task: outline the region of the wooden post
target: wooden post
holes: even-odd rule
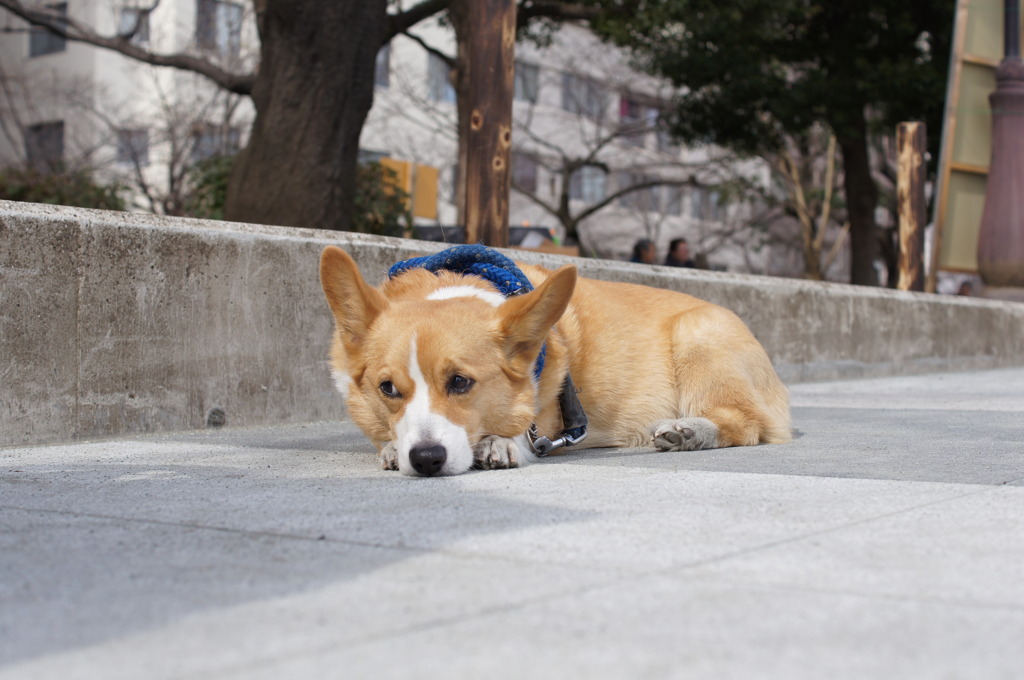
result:
[[[516,0],[470,0],[467,4],[467,60],[463,65],[468,69],[469,123],[466,129],[466,166],[463,173],[464,186],[466,242],[501,247],[508,247],[509,196],[511,175],[510,160],[514,82],[514,54],[516,15]]]
[[[924,122],[903,122],[897,126],[897,147],[898,151],[897,190],[899,251],[897,288],[901,290],[923,291],[925,280],[923,261],[924,229],[926,218],[925,186],[926,172],[924,157],[926,147]]]

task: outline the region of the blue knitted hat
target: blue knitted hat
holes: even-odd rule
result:
[[[441,271],[449,271],[460,274],[475,275],[488,281],[496,287],[505,297],[509,297],[532,291],[533,287],[527,277],[510,258],[488,247],[481,245],[459,245],[447,249],[433,255],[413,258],[396,263],[389,269],[388,277],[393,278],[411,269],[421,268],[434,273]],[[534,365],[534,378],[539,380],[545,362],[546,344],[542,348]]]

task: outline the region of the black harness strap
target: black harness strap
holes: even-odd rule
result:
[[[559,437],[553,441],[538,435],[536,425],[531,425],[528,435],[531,447],[537,456],[542,457],[561,447],[574,445],[584,440],[587,435],[588,418],[577,395],[577,391],[570,375],[566,374],[559,397],[559,403],[563,424],[563,429]]]

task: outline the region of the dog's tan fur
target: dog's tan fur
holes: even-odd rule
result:
[[[513,439],[535,422],[541,434],[554,439],[562,428],[557,399],[566,371],[570,371],[590,423],[586,447],[639,446],[652,443],[657,422],[682,423],[675,428],[690,437],[689,419],[707,419],[716,426],[718,447],[786,442],[790,439],[788,394],[760,345],[735,313],[685,294],[629,284],[577,279],[574,267],[566,266],[554,272],[530,265],[519,265],[537,290],[494,305],[473,296],[426,300],[437,289],[458,285],[494,292],[489,283],[476,277],[412,270],[373,289],[362,278],[353,260],[342,250],[328,246],[321,257],[321,282],[337,323],[330,357],[336,375],[349,375],[348,403],[351,417],[381,450],[395,438],[395,429],[414,388],[407,370],[412,342],[430,390],[430,406],[452,423],[464,428],[474,448],[488,435]],[[454,373],[472,377],[476,384],[467,394],[450,394],[444,387]],[[546,363],[535,392],[530,368],[543,343],[547,343]],[[404,399],[385,398],[378,387],[384,380],[392,381]],[[661,437],[659,448],[671,448]],[[701,448],[700,442],[683,448]]]

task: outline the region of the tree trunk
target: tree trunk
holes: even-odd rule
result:
[[[468,8],[464,2],[454,2],[450,4],[448,16],[455,32],[457,51],[455,68],[451,76],[456,93],[458,149],[455,197],[458,224],[465,228],[467,224],[466,189],[467,178],[469,129],[471,108],[469,80],[469,41],[467,35],[470,30]]]
[[[850,226],[851,264],[851,283],[862,285],[879,285],[879,280],[875,267],[879,246],[879,235],[874,213],[878,202],[878,190],[871,173],[867,140],[866,123],[861,116],[854,134],[845,134],[837,138],[842,153],[844,174],[843,181]]]
[[[262,48],[260,68],[252,91],[256,114],[248,146],[238,155],[229,183],[225,219],[238,221],[340,230],[350,228],[361,130],[373,100],[375,57],[388,35],[387,0],[361,0],[357,2],[316,2],[309,0],[267,0],[256,3]]]
[[[809,232],[808,228],[804,226],[805,232],[803,242],[805,267],[804,278],[809,280],[820,281],[824,279],[821,264],[821,249],[817,244],[815,238],[815,234]]]

